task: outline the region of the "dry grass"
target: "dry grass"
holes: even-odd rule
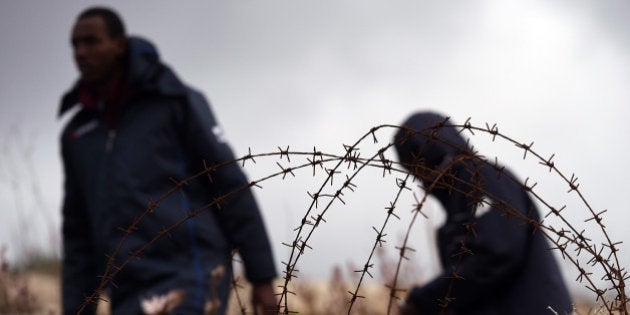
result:
[[[23,275],[25,280],[32,295],[36,297],[37,307],[37,311],[42,314],[61,314],[61,299],[60,274],[53,274],[38,272],[28,272]]]
[[[289,297],[289,309],[300,314],[312,315],[347,314],[348,307],[351,295],[348,291],[353,290],[355,286],[353,282],[344,278],[340,270],[336,269],[329,280],[297,280],[293,281],[290,288],[296,294]],[[0,283],[14,285],[13,291],[20,291],[30,297],[27,301],[30,305],[24,305],[20,308],[4,308],[0,305],[0,314],[45,314],[50,315],[61,314],[60,275],[48,272],[34,271],[27,271],[23,272],[16,272],[11,275],[12,282],[7,282],[5,277]],[[365,297],[356,302],[351,312],[355,315],[381,315],[387,314],[387,307],[389,290],[382,283],[370,282],[361,287],[360,295]],[[584,315],[607,314],[604,310],[599,312],[587,303],[576,302],[577,314]],[[238,315],[243,314],[234,294],[232,294],[228,315]],[[249,301],[249,284],[244,285],[237,291],[242,301]],[[99,308],[98,315],[109,315],[107,303],[103,302]],[[278,285],[283,285],[279,280]]]

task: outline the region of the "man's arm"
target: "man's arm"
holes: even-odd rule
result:
[[[452,244],[446,244],[442,240],[439,244],[446,267],[442,274],[424,286],[412,288],[406,300],[422,314],[438,314],[441,308],[439,303],[444,303],[449,291],[449,308],[464,309],[498,293],[511,283],[515,275],[524,263],[528,248],[528,240],[531,230],[517,218],[504,214],[504,210],[524,212],[527,207],[526,200],[522,200],[523,193],[517,185],[511,184],[498,185],[487,182],[485,188],[493,191],[481,193],[503,200],[487,200],[494,205],[488,212],[477,217],[469,215],[465,222],[446,222],[447,229],[453,230],[458,236],[451,235],[447,237]],[[473,204],[471,189],[478,186],[469,176],[472,172],[460,170],[457,176],[462,180],[455,183],[449,199],[450,203],[444,207],[451,209],[449,215],[455,215],[459,213],[472,213]],[[493,183],[495,177],[488,175],[486,179]]]
[[[220,202],[220,207],[214,211],[216,217],[231,245],[237,249],[243,260],[247,277],[253,284],[268,284],[277,275],[270,243],[260,210],[251,191],[247,186],[248,182],[238,162],[221,167],[209,174],[212,179],[212,184],[208,180],[209,187],[214,193],[216,198],[238,190],[238,192]],[[193,151],[192,162],[201,171],[204,162],[209,166],[233,160],[234,156],[229,146],[225,141],[205,99],[201,94],[191,91],[185,118],[185,130],[186,145]]]
[[[425,285],[412,288],[407,297],[407,302],[412,305],[418,310],[418,314],[438,314],[450,289],[448,308],[464,309],[498,293],[514,280],[514,276],[522,264],[525,256],[527,231],[515,222],[507,222],[506,218],[501,216],[496,209],[486,214],[487,218],[481,218],[475,227],[477,235],[471,237],[464,247],[459,247],[459,251],[450,253],[452,261],[440,275]],[[488,224],[488,221],[493,221],[498,224]],[[461,261],[457,260],[460,254]],[[493,239],[488,241],[488,237]],[[512,246],[507,246],[509,242]]]

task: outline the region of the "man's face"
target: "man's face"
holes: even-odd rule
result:
[[[71,41],[74,53],[74,58],[83,81],[90,84],[105,84],[121,66],[120,64],[125,51],[125,41],[123,37],[117,38],[110,37],[107,31],[106,25],[102,17],[97,16],[79,19],[73,28]]]

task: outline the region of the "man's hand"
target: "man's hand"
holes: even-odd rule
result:
[[[255,314],[260,315],[276,315],[279,313],[278,304],[275,294],[273,290],[271,282],[264,283],[254,284],[253,288],[252,297],[252,303],[254,307]]]
[[[398,315],[420,315],[419,311],[416,308],[413,304],[403,302],[399,304],[398,305]]]

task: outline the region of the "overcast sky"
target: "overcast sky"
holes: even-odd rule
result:
[[[237,155],[275,151],[280,146],[305,151],[314,147],[332,153],[343,153],[342,143],[351,143],[375,125],[400,123],[415,110],[436,110],[461,123],[470,117],[475,124],[496,123],[500,131],[520,141],[535,144],[533,148],[545,157],[555,153],[556,165],[567,174],[575,173],[586,198],[596,210],[608,209],[604,222],[614,240],[629,241],[627,198],[630,152],[627,144],[630,92],[630,2],[621,0],[585,1],[319,1],[177,1],[99,1],[120,11],[130,33],[147,37],[157,45],[163,60],[174,68],[184,81],[205,92]],[[69,44],[69,33],[78,12],[96,1],[27,1],[3,1],[0,5],[0,217],[0,243],[7,246],[9,257],[16,257],[30,245],[57,248],[62,177],[57,137],[65,121],[56,118],[59,99],[77,77]],[[315,237],[316,255],[305,257],[302,272],[308,275],[324,276],[334,264],[364,263],[373,238],[371,226],[383,221],[383,209],[392,198],[390,184],[378,182],[366,175],[354,201],[336,210],[342,213]],[[320,185],[307,171],[283,182],[277,181],[256,192],[271,232],[278,262],[286,259],[286,250],[280,243],[289,241],[309,201],[307,192]],[[508,165],[518,164],[523,153],[508,145],[495,153]],[[535,162],[512,168],[522,178],[546,173]],[[588,213],[573,199],[566,214],[572,222],[584,221]],[[275,161],[246,169],[251,178],[276,170]],[[561,184],[548,184],[548,199],[566,195],[567,188]],[[439,219],[423,223],[418,239],[431,234]],[[395,245],[402,224],[392,227],[390,247]],[[348,245],[338,241],[342,232],[356,236]],[[483,153],[494,146],[473,138]],[[623,245],[622,259],[628,266],[630,247]],[[417,261],[429,266],[432,261],[425,252]],[[385,143],[391,135],[386,132],[380,137]]]

